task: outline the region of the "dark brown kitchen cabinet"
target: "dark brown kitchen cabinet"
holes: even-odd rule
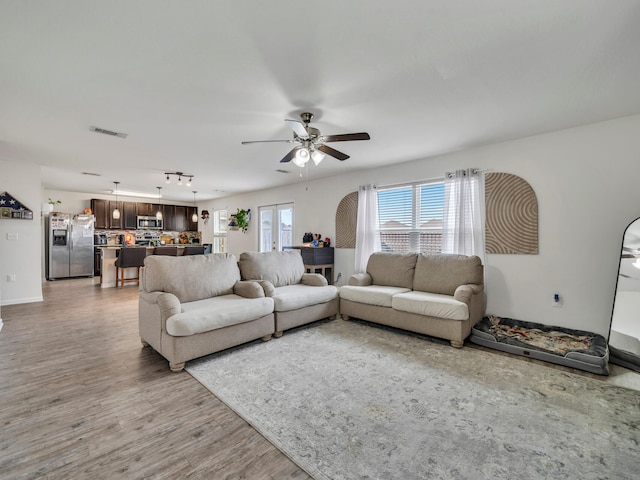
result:
[[[91,199],[91,208],[93,213],[95,217],[95,222],[94,229],[106,229],[110,228],[109,223],[109,213],[108,211],[109,203],[107,200],[95,199]]]
[[[188,231],[197,231],[198,229],[198,225],[197,216],[198,212],[197,207],[187,207],[187,219]],[[193,222],[193,217],[194,213],[196,216],[196,220],[197,221]]]
[[[137,204],[136,202],[137,210],[137,215],[144,216],[148,216],[152,215],[152,204],[148,203],[146,203],[138,202]]]
[[[185,206],[181,206],[175,205],[175,231],[182,232],[188,230],[187,207]]]
[[[121,212],[123,228],[126,229],[137,229],[137,206],[136,202],[122,202],[122,208]]]
[[[91,199],[91,207],[95,217],[95,229],[122,229],[133,230],[137,229],[137,216],[156,216],[159,209],[163,215],[163,230],[178,231],[178,232],[191,231],[197,231],[198,227],[198,222],[192,222],[192,215],[199,212],[196,206],[184,206],[157,204],[138,202],[115,201],[98,199]],[[120,219],[113,219],[112,215],[113,209],[117,206],[120,211]]]
[[[162,205],[163,219],[163,230],[176,230],[175,225],[175,205]]]
[[[159,210],[162,214],[162,210],[163,206],[159,204],[151,204],[151,213],[148,215],[152,216],[156,216]]]

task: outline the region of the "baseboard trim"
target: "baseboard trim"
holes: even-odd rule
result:
[[[0,306],[6,306],[11,305],[28,303],[43,302],[43,296],[41,295],[37,297],[31,297],[23,298],[8,300],[3,300]]]

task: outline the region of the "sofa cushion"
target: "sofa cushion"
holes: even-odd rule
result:
[[[303,261],[299,250],[294,250],[290,251],[260,252],[244,252],[240,255],[239,266],[243,280],[268,280],[276,287],[296,284],[300,283],[302,276],[305,272]]]
[[[483,268],[480,257],[451,254],[430,255],[426,254],[418,254],[415,272],[413,279],[413,290],[417,291],[449,295],[453,295],[457,287],[464,284],[483,284]]]
[[[157,255],[150,255],[145,258],[145,270],[141,287],[145,292],[162,291],[174,294],[182,303],[233,293],[233,286],[241,279],[235,256],[225,253],[218,254],[186,256],[176,257]]]
[[[258,319],[273,312],[274,304],[273,299],[266,297],[250,299],[233,294],[229,294],[182,304],[182,312],[168,318],[166,322],[166,329],[168,334],[174,336],[189,336]]]
[[[290,311],[309,306],[328,302],[334,299],[338,296],[338,289],[334,286],[310,286],[300,284],[278,287],[275,288],[274,299],[276,312]]]
[[[404,254],[380,252],[375,252],[369,258],[366,271],[371,276],[373,285],[383,285],[397,287],[401,287],[411,289],[413,285],[414,272],[416,265],[416,260],[417,254],[412,253],[408,254]]]
[[[392,307],[392,300],[393,296],[402,293],[409,292],[411,289],[399,287],[377,285],[365,286],[354,286],[348,285],[340,287],[340,298],[352,301],[377,306],[388,307]]]
[[[441,318],[455,320],[467,320],[469,316],[468,304],[455,300],[452,296],[422,292],[410,291],[412,292],[403,293],[396,295],[392,298],[392,306],[395,310]]]

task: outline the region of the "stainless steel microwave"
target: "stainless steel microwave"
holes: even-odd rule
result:
[[[163,220],[155,217],[157,216],[137,216],[137,229],[163,229]]]

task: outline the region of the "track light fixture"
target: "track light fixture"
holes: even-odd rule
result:
[[[191,184],[194,176],[195,175],[186,173],[179,171],[175,171],[177,172],[165,172],[164,174],[166,177],[166,183],[169,184],[171,183],[171,176],[177,176],[178,178],[177,185],[181,185],[183,184],[182,180],[184,176],[187,186],[191,186]]]

